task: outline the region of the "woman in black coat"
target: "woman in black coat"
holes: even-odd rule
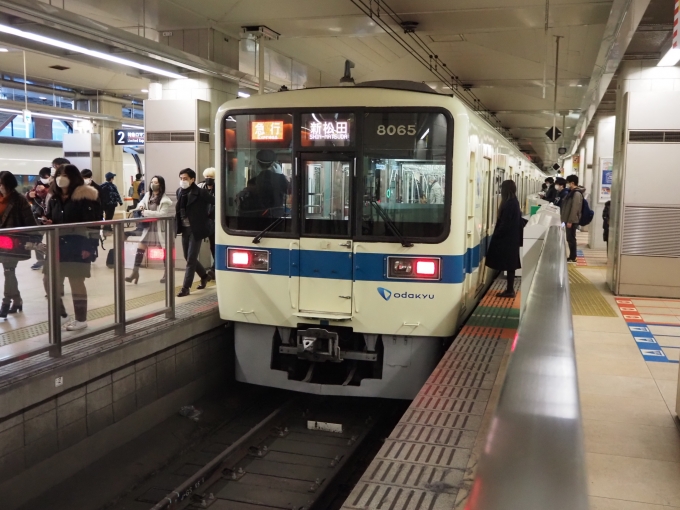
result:
[[[76,225],[71,229],[59,231],[59,247],[60,289],[63,289],[63,280],[68,277],[73,297],[75,320],[65,325],[65,329],[69,331],[81,330],[87,327],[87,291],[85,285],[85,279],[90,277],[90,267],[96,256],[99,234],[99,228],[79,227]],[[46,217],[43,222],[47,224],[76,224],[86,222],[101,221],[97,190],[91,186],[86,185],[77,167],[69,164],[59,166],[56,171],[54,181],[51,185]],[[61,315],[64,320],[67,316],[62,300],[60,304]],[[46,277],[44,282],[46,290],[48,286]]]
[[[500,297],[515,298],[514,284],[515,271],[521,267],[520,254],[520,247],[522,243],[523,231],[523,222],[519,202],[516,196],[516,184],[511,180],[505,180],[501,186],[501,200],[496,224],[486,256],[486,266],[501,271],[507,271],[507,286],[505,291],[498,294]]]
[[[4,272],[4,294],[0,308],[0,318],[6,318],[8,313],[16,313],[23,310],[23,302],[20,294],[16,272],[16,268],[19,261],[30,259],[30,251],[25,248],[26,242],[34,240],[29,236],[3,235],[0,244],[0,262],[3,266]],[[14,175],[8,171],[1,171],[0,176],[0,229],[36,226],[37,224],[32,212],[31,207],[26,198],[16,190],[18,183]]]

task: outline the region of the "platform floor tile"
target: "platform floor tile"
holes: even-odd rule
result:
[[[500,279],[495,282],[451,345],[430,377],[401,419],[344,504],[342,509],[351,510],[389,509],[394,510],[431,510],[461,508],[475,468],[475,450],[485,435],[485,423],[491,412],[492,391],[498,391],[499,385],[495,385],[508,347],[508,340],[514,337],[519,319],[519,298],[512,300],[499,298],[495,295],[504,289],[505,279]]]

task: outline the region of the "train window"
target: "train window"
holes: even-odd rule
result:
[[[363,236],[378,237],[388,237],[396,235],[385,221],[385,216],[394,223],[402,236],[413,238],[439,238],[447,232],[446,204],[450,204],[451,176],[447,162],[447,151],[453,139],[453,133],[449,131],[446,115],[439,113],[393,111],[365,113],[363,152],[363,208],[360,228]]]
[[[345,236],[349,235],[350,189],[351,177],[353,173],[351,162],[338,157],[331,159],[327,157],[316,157],[311,160],[304,158],[302,164],[303,190],[303,226],[305,234],[332,236]]]
[[[287,233],[292,232],[293,226],[291,215],[291,184],[293,176],[292,134],[293,114],[229,115],[224,122],[224,167],[225,219],[227,228],[235,230],[260,231],[271,226],[276,220],[277,224],[271,229],[272,232]]]

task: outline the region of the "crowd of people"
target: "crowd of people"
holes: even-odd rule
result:
[[[34,186],[25,195],[19,192],[17,178],[9,171],[0,171],[0,230],[43,225],[74,225],[59,231],[58,261],[60,279],[58,293],[64,297],[64,281],[68,278],[73,301],[74,319],[70,318],[60,297],[59,306],[63,329],[71,332],[87,328],[88,297],[85,282],[91,275],[91,265],[98,258],[101,239],[100,227],[79,225],[85,223],[113,219],[116,207],[124,204],[114,180],[116,174],[108,171],[102,184],[94,182],[92,170],[86,169],[80,170],[64,158],[56,158],[50,167],[41,168]],[[133,216],[151,218],[175,216],[175,234],[181,236],[186,265],[183,283],[178,297],[188,296],[196,273],[200,279],[199,289],[203,289],[214,276],[215,239],[214,235],[215,169],[205,169],[203,182],[197,184],[194,170],[187,168],[180,171],[176,205],[166,193],[166,182],[162,176],[153,176],[148,182],[149,188],[146,192],[142,174],[137,174],[129,192],[132,203]],[[49,277],[45,263],[46,255],[42,232],[3,236],[9,243],[0,243],[0,263],[3,267],[4,291],[0,309],[0,319],[23,311],[23,303],[16,274],[17,263],[31,259],[31,251],[35,252],[35,262],[30,269],[42,270],[45,290],[48,294]],[[138,283],[140,269],[149,246],[165,247],[165,222],[139,223],[140,237],[131,274],[124,279],[130,283]],[[205,238],[209,240],[214,264],[207,269],[198,260],[201,244]],[[107,224],[102,230],[105,237],[112,227]],[[166,283],[165,272],[160,282]],[[114,248],[122,251],[122,245]]]

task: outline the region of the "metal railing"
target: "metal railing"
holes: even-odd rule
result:
[[[512,353],[497,407],[492,420],[466,509],[471,510],[521,509],[526,510],[587,510],[588,506],[583,439],[565,247],[564,227],[552,226],[547,232],[517,336],[512,345]]]
[[[175,216],[148,218],[133,218],[106,221],[0,229],[0,236],[12,239],[28,239],[32,236],[43,238],[39,246],[28,246],[44,251],[46,287],[48,302],[48,325],[49,345],[32,349],[0,360],[0,367],[26,358],[47,352],[54,358],[62,355],[62,346],[113,330],[118,335],[124,335],[128,325],[163,314],[168,319],[175,319]],[[113,245],[110,249],[114,251],[113,277],[114,287],[113,297],[114,319],[113,323],[101,327],[89,328],[75,337],[62,340],[62,330],[60,305],[63,290],[59,258],[60,235],[73,235],[74,231],[89,233],[85,236],[99,241],[99,230],[104,227],[112,227]],[[157,232],[159,237],[163,234],[165,281],[165,307],[129,320],[126,316],[126,294],[124,257],[125,227],[130,224],[158,224]]]

